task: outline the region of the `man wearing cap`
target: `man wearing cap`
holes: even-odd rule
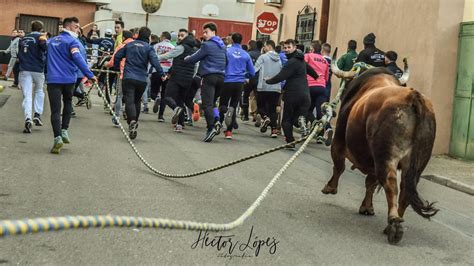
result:
[[[356,60],[356,62],[363,62],[367,64],[371,65],[375,67],[384,67],[385,65],[385,53],[377,48],[375,46],[375,41],[376,37],[373,33],[369,33],[369,34],[365,36],[363,40],[364,46],[364,50],[361,51],[358,56]]]

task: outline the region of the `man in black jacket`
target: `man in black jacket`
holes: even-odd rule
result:
[[[363,62],[367,64],[371,65],[375,67],[384,67],[385,65],[384,59],[385,57],[384,52],[375,47],[375,41],[376,37],[373,33],[369,33],[369,34],[365,36],[363,40],[364,46],[364,50],[361,51],[358,56],[356,60],[356,62]]]
[[[275,84],[286,80],[285,86],[283,88],[283,96],[284,106],[283,111],[282,126],[287,143],[291,143],[295,140],[293,136],[293,126],[297,121],[304,137],[307,133],[306,122],[305,118],[309,109],[310,103],[310,97],[307,79],[307,75],[309,75],[315,79],[319,78],[317,74],[304,60],[304,55],[302,51],[296,49],[296,45],[294,40],[290,39],[284,42],[284,48],[288,61],[287,63],[277,75],[272,78],[264,77],[264,78],[268,84]],[[288,146],[291,149],[295,149],[295,144]]]

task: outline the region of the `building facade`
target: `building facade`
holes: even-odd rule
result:
[[[411,76],[408,85],[422,92],[432,100],[435,110],[437,122],[437,133],[434,150],[434,154],[444,154],[449,152],[450,137],[452,123],[454,90],[456,82],[457,57],[460,23],[465,20],[472,20],[474,5],[472,0],[426,0],[422,1],[402,0],[363,0],[359,1],[345,0],[331,0],[328,8],[324,6],[325,0],[314,0],[304,1],[296,0],[282,1],[282,5],[278,6],[265,4],[265,2],[280,2],[267,0],[257,0],[255,6],[255,18],[263,11],[273,12],[278,16],[283,13],[282,27],[269,36],[274,40],[283,40],[298,37],[298,15],[307,6],[315,10],[314,33],[313,40],[324,39],[334,47],[339,47],[339,56],[343,54],[347,47],[347,42],[352,39],[357,41],[359,52],[363,47],[362,39],[365,35],[372,32],[376,35],[376,46],[384,51],[393,50],[397,52],[400,59],[397,64],[401,65],[401,58],[407,57],[411,70]],[[257,31],[254,24],[254,33],[253,37],[257,38]],[[333,84],[339,84],[337,78],[333,77]],[[320,23],[327,18],[327,26]],[[322,31],[326,36],[321,36]],[[333,94],[338,90],[333,89]]]

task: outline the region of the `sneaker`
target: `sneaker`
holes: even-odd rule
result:
[[[215,128],[211,128],[213,129],[208,129],[206,133],[205,138],[202,140],[205,142],[211,142],[215,136],[216,136],[217,132]]]
[[[257,114],[256,118],[255,119],[255,127],[261,127],[262,123],[262,116],[261,118],[260,114]]]
[[[179,106],[174,109],[173,114],[171,121],[172,124],[177,124],[178,121],[181,114],[183,110],[183,108]]]
[[[76,113],[73,109],[71,112],[71,117],[76,117]]]
[[[269,118],[267,117],[266,117],[263,122],[261,127],[260,130],[261,133],[265,133],[267,130],[267,129],[271,122]]]
[[[114,117],[112,117],[112,122],[115,127],[119,127],[119,125],[118,120]]]
[[[43,123],[41,119],[40,114],[36,113],[34,115],[33,121],[36,127],[37,126],[43,126]]]
[[[31,119],[27,118],[25,121],[25,127],[23,133],[31,133],[32,131],[31,132],[32,124]]]
[[[225,121],[226,128],[228,128],[232,125],[233,115],[235,110],[234,107],[229,107],[226,113],[225,114],[224,123]]]
[[[61,149],[63,146],[63,141],[61,136],[58,136],[54,138],[54,143],[52,148],[50,152],[54,154],[59,154]]]
[[[245,122],[245,121],[249,121],[249,117],[244,115],[242,117],[241,115],[241,120]]]
[[[182,133],[183,131],[183,126],[178,124],[177,124],[175,128],[175,131],[178,133]]]
[[[61,133],[62,142],[68,144],[70,143],[70,139],[68,133],[69,132],[65,129],[63,129],[62,128]]]
[[[158,122],[165,122],[165,120],[163,116],[159,116],[158,118]]]
[[[137,136],[137,134],[138,122],[137,122],[134,120],[133,119],[130,123],[129,128],[129,135],[130,139],[134,140]]]
[[[232,131],[225,131],[224,134],[226,139],[227,139],[231,140],[232,138]]]
[[[191,119],[189,119],[185,121],[185,125],[189,126],[193,126],[193,120]]]
[[[298,124],[300,129],[301,135],[302,138],[306,137],[309,134],[308,129],[306,125],[306,120],[304,116],[300,116],[298,119]]]
[[[19,86],[17,84],[13,84],[9,87],[13,88],[17,88]]]
[[[280,132],[276,129],[272,129],[271,134],[271,138],[277,138],[279,133]]]
[[[153,106],[153,113],[158,113],[159,109],[160,103],[161,102],[159,98],[156,98]]]
[[[238,129],[239,127],[239,126],[236,120],[235,120],[233,124],[233,129]]]
[[[221,131],[222,127],[222,125],[219,121],[215,123],[214,128],[216,132],[216,135],[219,135]]]
[[[332,144],[333,134],[333,130],[332,128],[328,128],[325,132],[324,135],[325,144],[326,146],[330,146]]]
[[[6,76],[4,76],[3,80],[6,81],[8,81],[8,77]]]
[[[296,149],[296,145],[293,143],[290,144],[290,143],[286,145],[285,149],[293,151],[297,150]]]
[[[81,106],[85,104],[85,100],[83,99],[79,99],[77,103],[74,105],[78,107],[79,106]]]
[[[196,122],[199,121],[200,117],[200,108],[198,104],[196,103],[194,103],[192,118],[192,120]]]
[[[142,112],[146,114],[150,113],[149,112],[149,108],[145,107],[146,108],[143,108]]]

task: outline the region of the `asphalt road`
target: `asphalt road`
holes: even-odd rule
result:
[[[230,232],[210,233],[207,237],[225,236],[238,246],[231,253],[229,241],[221,250],[198,242],[199,232],[155,229],[118,228],[77,230],[0,238],[0,263],[13,264],[109,265],[114,264],[264,264],[295,265],[308,264],[393,265],[474,264],[474,202],[472,196],[423,180],[417,187],[426,200],[437,201],[440,213],[429,222],[418,216],[410,209],[406,213],[404,239],[396,246],[390,245],[382,232],[386,224],[386,202],[383,190],[374,196],[376,216],[368,217],[358,215],[358,208],[365,192],[363,176],[359,172],[347,170],[342,176],[338,195],[323,195],[320,191],[330,176],[332,167],[328,148],[313,143],[286,172],[253,215],[239,228]],[[150,173],[134,154],[119,130],[111,126],[109,115],[104,113],[99,98],[95,97],[93,109],[77,108],[78,117],[72,120],[70,131],[72,143],[65,146],[60,156],[49,154],[52,143],[52,131],[48,117],[50,108],[46,106],[45,126],[28,135],[22,133],[23,121],[20,90],[6,89],[1,95],[12,95],[0,110],[0,219],[15,219],[72,215],[90,215],[107,214],[152,217],[222,223],[232,221],[241,215],[259,195],[282,164],[291,157],[292,151],[281,151],[213,173],[188,179],[172,180],[158,177]],[[213,143],[203,143],[204,126],[203,121],[179,135],[172,131],[170,123],[158,123],[154,114],[144,114],[142,118],[136,143],[138,148],[154,167],[166,172],[185,173],[203,169],[282,144],[282,138],[276,140],[260,134],[254,126],[242,123],[233,141],[226,141],[221,134]],[[258,251],[252,245],[260,240],[266,241]]]

